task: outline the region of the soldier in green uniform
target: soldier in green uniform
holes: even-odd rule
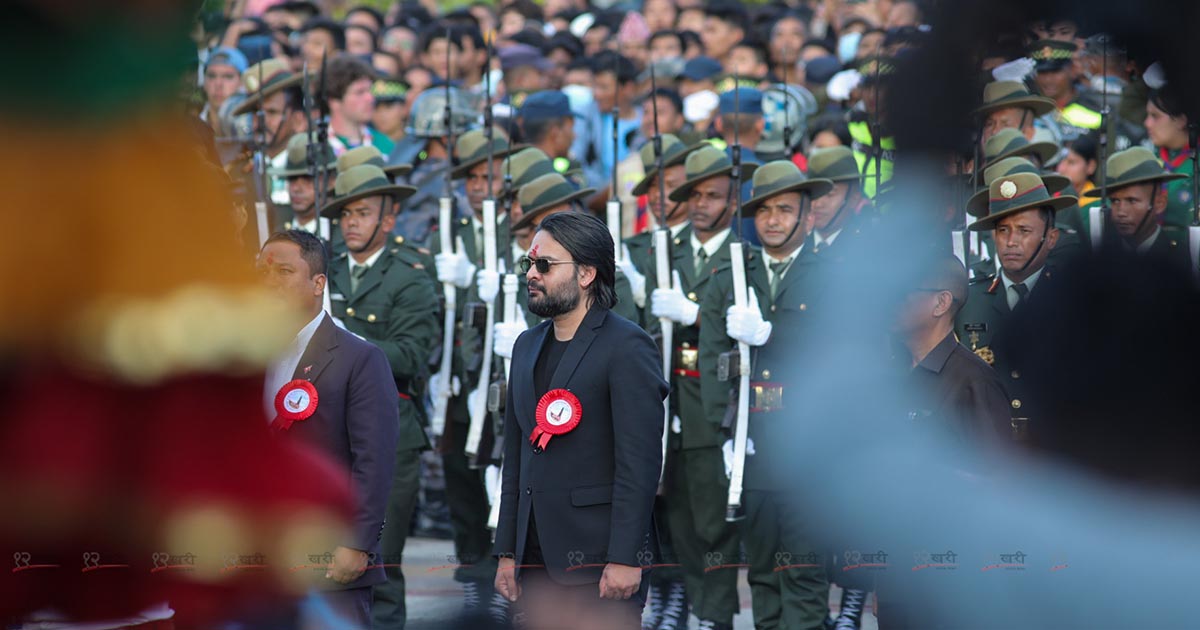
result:
[[[1182,269],[1190,269],[1195,265],[1190,259],[1187,234],[1169,233],[1160,225],[1169,204],[1167,182],[1187,178],[1184,174],[1168,172],[1151,151],[1142,147],[1136,147],[1112,154],[1108,159],[1104,186],[1090,191],[1084,196],[1100,198],[1106,190],[1111,211],[1104,227],[1105,243],[1119,243],[1118,247],[1128,251],[1165,260]]]
[[[1053,173],[1041,172],[1033,162],[1021,157],[1008,157],[995,162],[982,172],[984,187],[975,193],[967,202],[966,213],[978,220],[987,216],[989,204],[989,187],[997,178],[1019,173],[1029,173],[1037,175],[1041,178],[1050,195],[1056,197],[1076,197],[1071,190],[1069,178]],[[1047,263],[1051,266],[1060,265],[1071,258],[1082,254],[1084,250],[1078,227],[1080,211],[1077,203],[1055,214],[1055,226],[1058,233],[1056,246],[1049,251]],[[999,257],[990,231],[985,230],[982,239],[987,244],[991,257],[970,266],[975,278],[993,277],[999,266]]]
[[[639,152],[644,174],[643,178],[635,185],[631,192],[634,197],[647,195],[647,211],[656,224],[665,213],[666,225],[674,239],[687,224],[686,202],[669,202],[659,197],[658,174],[653,142],[646,142]],[[653,229],[649,229],[622,240],[628,254],[628,258],[618,259],[617,264],[626,276],[631,277],[631,282],[636,290],[640,284],[641,291],[634,290],[634,298],[640,308],[645,308],[645,272],[654,262],[650,255],[653,238]],[[668,195],[686,180],[684,162],[688,154],[703,145],[686,145],[674,134],[663,134],[661,138],[663,167],[663,193]],[[632,280],[637,274],[642,276],[640,283]]]
[[[349,150],[337,157],[336,170],[338,174],[361,164],[368,164],[380,168],[393,183],[398,183],[398,179],[410,173],[412,169],[411,165],[388,165],[379,149],[373,146],[361,146]],[[420,269],[424,269],[433,282],[437,280],[434,261],[430,250],[393,231],[391,238],[391,246],[406,250],[408,254],[417,258]],[[345,252],[345,244],[338,226],[338,219],[333,219],[331,229],[331,246],[335,255]]]
[[[507,137],[496,129],[491,142],[492,160],[488,160],[489,144],[483,129],[475,129],[460,136],[455,145],[457,164],[447,175],[454,181],[466,179],[465,197],[472,213],[453,222],[451,239],[457,250],[453,252],[441,252],[441,238],[430,238],[435,257],[439,285],[448,281],[456,285],[458,312],[455,318],[455,348],[451,373],[460,384],[449,402],[446,420],[438,446],[446,481],[446,494],[454,536],[455,553],[457,561],[454,577],[464,588],[464,612],[472,616],[486,609],[501,620],[507,615],[508,601],[493,592],[492,585],[497,563],[491,554],[491,534],[487,526],[489,499],[483,475],[491,452],[489,444],[481,443],[479,460],[471,461],[465,451],[471,416],[468,401],[479,379],[483,357],[483,308],[477,285],[483,282],[484,248],[483,203],[486,198],[498,196],[504,183],[500,163],[512,150]],[[496,247],[497,255],[503,259],[509,243],[509,220],[497,203]],[[492,171],[492,191],[487,190],[488,169]]]
[[[864,227],[872,217],[873,207],[862,190],[861,177],[852,150],[843,146],[815,149],[808,159],[808,176],[813,179],[826,179],[833,184],[829,192],[812,200],[813,229],[811,236],[811,253],[824,259],[840,257],[847,247],[845,242],[860,237]],[[843,244],[835,248],[835,241]]]
[[[404,576],[399,567],[419,485],[419,453],[429,446],[421,425],[421,400],[432,340],[438,338],[438,321],[430,315],[438,311],[434,285],[409,250],[387,246],[395,219],[397,202],[412,194],[412,187],[394,185],[381,169],[369,164],[346,169],[337,179],[334,199],[321,210],[322,217],[339,217],[347,251],[332,262],[329,275],[332,314],[344,323],[346,329],[381,347],[388,360],[400,395],[400,428],[395,467],[381,547],[388,581],[374,589],[373,623],[379,627],[403,627],[405,617]]]
[[[730,392],[736,381],[719,382],[715,367],[720,356],[743,342],[752,346],[750,418],[744,481],[742,538],[747,554],[755,628],[823,629],[828,613],[828,585],[821,555],[808,540],[796,497],[787,496],[790,486],[779,471],[802,423],[803,413],[801,406],[785,407],[804,377],[804,338],[815,334],[811,321],[815,299],[819,299],[818,259],[805,244],[813,225],[812,199],[827,194],[834,186],[828,179],[807,179],[789,159],[764,164],[754,173],[752,197],[743,205],[743,214],[752,217],[763,248],[747,247],[746,282],[752,293],[748,306],[734,306],[732,266],[726,259],[716,267],[702,297],[700,338],[701,390],[707,421],[718,426],[735,411]],[[723,448],[730,459],[733,448],[731,439]]]
[[[1060,211],[1074,206],[1078,200],[1070,196],[1052,197],[1044,180],[1037,174],[1014,169],[1007,174],[994,178],[989,187],[987,214],[967,227],[972,231],[992,231],[1000,268],[996,274],[977,276],[968,288],[966,303],[955,317],[955,332],[962,343],[996,370],[1010,399],[1013,438],[1019,441],[1027,439],[1028,423],[1037,421],[1037,411],[1029,409],[1025,401],[1027,388],[1022,380],[1023,366],[1013,360],[1014,349],[1020,342],[1008,328],[1012,315],[1025,301],[1054,290],[1058,279],[1054,269],[1047,267],[1047,259],[1059,240],[1059,232],[1055,225],[1055,215]],[[977,197],[970,208],[980,214]]]
[[[281,168],[271,167],[267,174],[285,181],[289,203],[276,205],[277,220],[284,230],[291,229],[300,229],[319,236],[319,232],[314,181],[308,160],[308,152],[310,137],[306,132],[293,135],[289,140],[286,155],[286,160]],[[326,144],[323,156],[318,158],[317,166],[328,170],[330,174],[328,190],[332,190],[335,183],[334,158],[332,150]]]
[[[1052,142],[1046,141],[1029,142],[1018,130],[1009,128],[998,131],[984,143],[984,168],[990,166],[1003,159],[1010,157],[1024,157],[1040,168],[1049,163],[1059,150],[1058,146]]]
[[[654,570],[650,575],[651,583],[647,598],[648,615],[647,622],[651,627],[676,628],[686,625],[687,615],[686,589],[682,570],[676,566]],[[648,211],[657,224],[665,214],[666,226],[674,239],[688,224],[687,202],[670,202],[659,194],[659,176],[653,143],[648,141],[639,152],[644,175],[631,191],[633,196],[647,195]],[[628,256],[616,261],[624,276],[631,278],[635,301],[640,308],[644,308],[646,296],[645,273],[656,264],[652,254],[654,228],[623,239]],[[688,155],[703,144],[687,145],[673,134],[663,134],[661,138],[662,154],[662,194],[667,196],[686,180],[685,160]],[[663,494],[656,498],[655,511],[656,521],[664,525],[660,532],[660,544],[665,564],[677,564],[677,555],[671,544],[666,504],[671,500]],[[643,325],[654,334],[658,332],[657,322],[644,321],[647,316],[643,311]]]
[[[738,198],[730,175],[735,167],[727,153],[713,146],[702,146],[689,154],[685,163],[686,180],[667,197],[672,202],[687,202],[690,224],[669,242],[671,267],[679,280],[669,289],[654,289],[650,297],[650,329],[657,328],[659,317],[676,322],[673,333],[672,363],[671,423],[664,477],[664,491],[668,496],[668,521],[672,542],[685,572],[685,580],[693,614],[713,628],[729,627],[740,606],[736,588],[738,571],[723,565],[737,564],[738,542],[737,528],[724,520],[728,481],[724,475],[721,446],[725,439],[720,427],[705,415],[701,400],[699,349],[699,297],[706,288],[714,271],[729,260],[730,225],[734,217],[731,207]],[[656,269],[651,264],[647,270],[646,286],[657,287]],[[752,175],[755,165],[740,165],[742,178]],[[704,368],[715,370],[714,364]]]
[[[1024,84],[1018,81],[994,81],[985,86],[983,94],[983,104],[974,111],[981,120],[982,128],[980,136],[980,142],[987,142],[990,138],[1003,129],[1017,129],[1026,140],[1032,141],[1035,133],[1035,121],[1056,109],[1054,101],[1043,96],[1034,95]]]

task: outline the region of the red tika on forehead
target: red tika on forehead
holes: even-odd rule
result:
[[[534,245],[529,252],[529,257],[536,257],[540,246],[538,245]]]
[[[269,266],[274,264],[274,254],[268,251],[265,261],[268,266]]]

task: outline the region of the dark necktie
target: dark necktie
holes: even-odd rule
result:
[[[769,267],[772,273],[772,276],[769,284],[772,300],[776,297],[782,274],[787,271],[791,261],[776,261],[769,263]]]
[[[369,267],[365,265],[355,265],[351,271],[351,294],[355,294],[361,281],[369,269]]]
[[[702,276],[709,257],[706,250],[702,247],[701,247],[698,253],[697,257],[694,277],[698,279]]]
[[[1029,293],[1029,289],[1023,282],[1013,284],[1012,287],[1017,294],[1018,298],[1014,308],[1021,305],[1027,300]]]

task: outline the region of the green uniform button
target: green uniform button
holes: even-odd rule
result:
[[[1020,409],[1022,404],[1020,400],[1018,399],[1014,399],[1011,404],[1013,409]]]
[[[367,318],[368,322],[375,322],[377,318],[375,314],[369,314]]]
[[[771,376],[771,374],[769,370],[763,370],[762,374],[762,378],[765,380],[769,380]]]
[[[347,308],[345,313],[349,316],[353,317],[355,314],[355,309],[353,308]]]
[[[695,302],[697,298],[696,299],[696,295],[694,292],[690,292],[687,294],[687,298],[692,301]]]

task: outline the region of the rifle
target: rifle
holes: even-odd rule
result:
[[[265,116],[262,107],[262,99],[260,98],[255,113],[257,133],[253,134],[254,142],[254,150],[252,160],[256,223],[259,241],[259,249],[261,250],[269,236],[269,227],[267,203],[269,196],[266,186],[265,151],[265,146],[267,142]],[[263,74],[262,65],[258,64],[258,69],[260,90],[263,85]]]
[[[1093,252],[1098,251],[1101,246],[1104,227],[1103,223],[1107,220],[1110,211],[1107,191],[1108,127],[1109,110],[1107,96],[1107,51],[1108,35],[1102,41],[1102,72],[1104,79],[1101,92],[1102,101],[1100,131],[1098,143],[1099,147],[1099,173],[1101,192],[1100,203],[1096,206],[1089,208],[1089,217],[1090,239]]]
[[[434,399],[433,413],[431,419],[431,428],[436,435],[442,434],[452,393],[454,331],[457,313],[457,287],[451,282],[443,282],[443,289],[445,308],[443,320],[443,342],[440,373],[442,377]],[[445,79],[445,97],[443,119],[446,134],[447,170],[445,181],[444,195],[439,199],[439,236],[442,253],[455,252],[452,239],[452,225],[454,200],[449,175],[449,168],[454,149],[454,141],[450,83],[448,75]],[[447,76],[450,72],[451,62],[450,55],[451,47],[450,30],[447,26],[446,36],[447,46]]]
[[[658,289],[670,289],[672,277],[668,247],[670,232],[667,222],[662,140],[658,122],[656,74],[652,63],[650,67],[652,88],[651,97],[654,129],[653,144],[657,182],[659,206],[658,226],[654,234],[654,245],[657,283]],[[674,324],[672,320],[664,317],[660,319],[662,343],[662,364],[664,379],[670,384],[673,353],[673,334]],[[666,460],[671,421],[670,396],[664,402],[664,423],[662,441],[663,467],[660,471],[660,485],[665,472]]]
[[[464,451],[473,465],[478,466],[479,450],[488,411],[488,400],[491,384],[494,339],[495,307],[494,298],[485,303],[486,312],[484,341],[482,349],[483,359],[478,382],[475,389],[471,394],[475,404],[469,405],[470,421]],[[482,203],[484,270],[495,273],[498,269],[496,238],[496,225],[497,217],[495,201],[492,193],[494,153],[490,87],[490,69],[491,49],[489,44],[487,48],[488,65],[485,69],[485,91],[484,134],[487,145],[487,197]]]
[[[727,502],[726,521],[734,522],[744,517],[741,511],[745,461],[748,435],[750,376],[750,353],[748,344],[738,341],[738,387],[737,410],[733,441],[733,460]],[[741,232],[742,210],[740,185],[741,173],[741,149],[739,140],[737,119],[740,108],[740,94],[738,77],[735,69],[734,141],[731,149],[732,165],[730,189],[736,203],[734,223],[735,240],[730,243],[731,271],[734,291],[734,305],[741,307],[747,306],[748,300],[744,245]]]
[[[323,204],[324,190],[318,187],[322,180],[321,176],[327,165],[318,162],[318,153],[323,158],[326,154],[321,149],[322,145],[316,139],[317,134],[313,129],[312,110],[313,106],[307,60],[303,66],[302,93],[302,106],[306,124],[306,136],[307,140],[306,159],[309,176],[313,183],[314,189],[314,211],[318,213],[318,227],[319,237],[324,240],[327,247],[331,247],[330,220],[319,214]],[[329,283],[326,282],[323,294],[323,309],[327,312],[332,313]]]
[[[784,103],[785,121],[783,131],[783,147],[785,159],[791,160],[793,156],[791,144],[790,145],[792,130],[790,122],[790,95],[787,90],[788,86],[788,65],[785,61],[783,65],[783,83]],[[786,49],[783,56],[786,58]]]
[[[1193,271],[1200,275],[1200,157],[1197,153],[1197,142],[1200,138],[1200,122],[1194,114],[1189,117],[1188,129],[1189,133],[1189,145],[1193,164],[1191,186],[1192,184],[1192,199],[1194,206],[1192,224],[1189,228],[1189,244]]]
[[[606,204],[606,222],[614,244],[614,260],[618,260],[622,257],[621,236],[621,205],[618,195],[618,178],[617,174],[619,138],[618,129],[619,111],[618,100],[615,96],[612,111],[612,174],[609,199]],[[613,74],[619,93],[619,55],[613,54]]]

